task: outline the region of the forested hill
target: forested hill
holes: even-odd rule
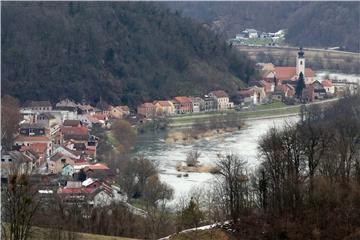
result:
[[[185,94],[198,94],[219,88],[227,90],[234,90],[254,76],[253,63],[246,57],[236,53],[211,31],[176,13],[172,13],[160,3],[138,2],[6,2],[2,2],[2,93],[14,95],[23,101],[29,99],[51,99],[53,102],[64,97],[69,97],[79,101],[84,97],[92,102],[98,101],[100,97],[107,102],[116,104],[121,103],[133,106],[144,100],[164,98]]]
[[[287,42],[293,45],[303,45],[309,47],[328,47],[343,46],[345,50],[359,52],[360,24],[360,1],[348,2],[284,2],[279,2],[175,2],[169,2],[167,3],[170,8],[181,11],[183,15],[191,17],[201,22],[208,24],[212,29],[228,38],[233,37],[238,33],[246,28],[254,28],[261,31],[268,31],[272,32],[284,28],[288,29]]]

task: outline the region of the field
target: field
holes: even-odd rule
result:
[[[357,73],[360,71],[359,67],[360,59],[360,53],[349,52],[330,50],[310,48],[304,48],[306,61],[306,65],[313,68],[315,70],[334,70],[346,73]],[[266,54],[271,55],[274,59],[274,65],[282,65],[277,63],[284,62],[284,60],[289,59],[289,66],[295,66],[295,57],[297,56],[298,48],[292,47],[266,47],[244,46],[235,46],[240,51],[245,52],[253,59],[260,62],[264,59],[258,59],[260,55]]]
[[[232,237],[223,230],[219,229],[214,229],[202,230],[194,231],[186,233],[183,233],[176,235],[170,237],[170,240],[230,240],[235,239]]]

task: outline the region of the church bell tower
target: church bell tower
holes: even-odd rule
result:
[[[296,59],[296,73],[298,77],[301,71],[302,72],[305,78],[305,61],[303,49],[304,48],[300,47],[300,52],[299,50],[298,55]]]

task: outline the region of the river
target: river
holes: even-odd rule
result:
[[[241,130],[208,140],[205,139],[199,140],[191,144],[187,144],[175,143],[169,144],[165,142],[166,132],[142,134],[138,136],[135,151],[138,155],[142,155],[152,160],[156,161],[160,170],[160,179],[174,188],[174,201],[187,194],[193,189],[198,187],[202,187],[214,180],[214,175],[207,173],[189,173],[189,177],[176,177],[179,173],[176,169],[177,163],[185,161],[186,155],[191,149],[196,148],[201,152],[200,164],[215,164],[218,153],[230,153],[239,154],[247,163],[250,171],[253,171],[259,164],[259,152],[257,148],[259,139],[272,127],[280,127],[287,123],[293,123],[297,121],[297,116],[277,118],[256,120],[246,122],[246,126]]]

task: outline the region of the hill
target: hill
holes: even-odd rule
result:
[[[245,56],[240,55],[228,47],[222,39],[211,31],[190,20],[170,11],[160,4],[144,2],[5,2],[2,5],[2,93],[14,95],[23,101],[30,99],[49,99],[54,102],[63,97],[69,97],[79,101],[84,98],[95,104],[100,99],[116,104],[122,103],[134,106],[144,100],[164,98],[185,94],[199,94],[218,88],[233,90],[254,76],[253,63]]]
[[[287,42],[292,45],[297,46],[302,45],[308,47],[333,47],[337,46],[342,47],[347,51],[354,51],[359,52],[360,20],[360,2],[309,2],[226,2],[226,5],[222,2],[175,2],[167,3],[170,8],[182,12],[183,16],[188,16],[208,25],[212,29],[228,38],[234,37],[239,32],[246,28],[254,28],[261,31],[273,32],[283,28],[288,29]]]

